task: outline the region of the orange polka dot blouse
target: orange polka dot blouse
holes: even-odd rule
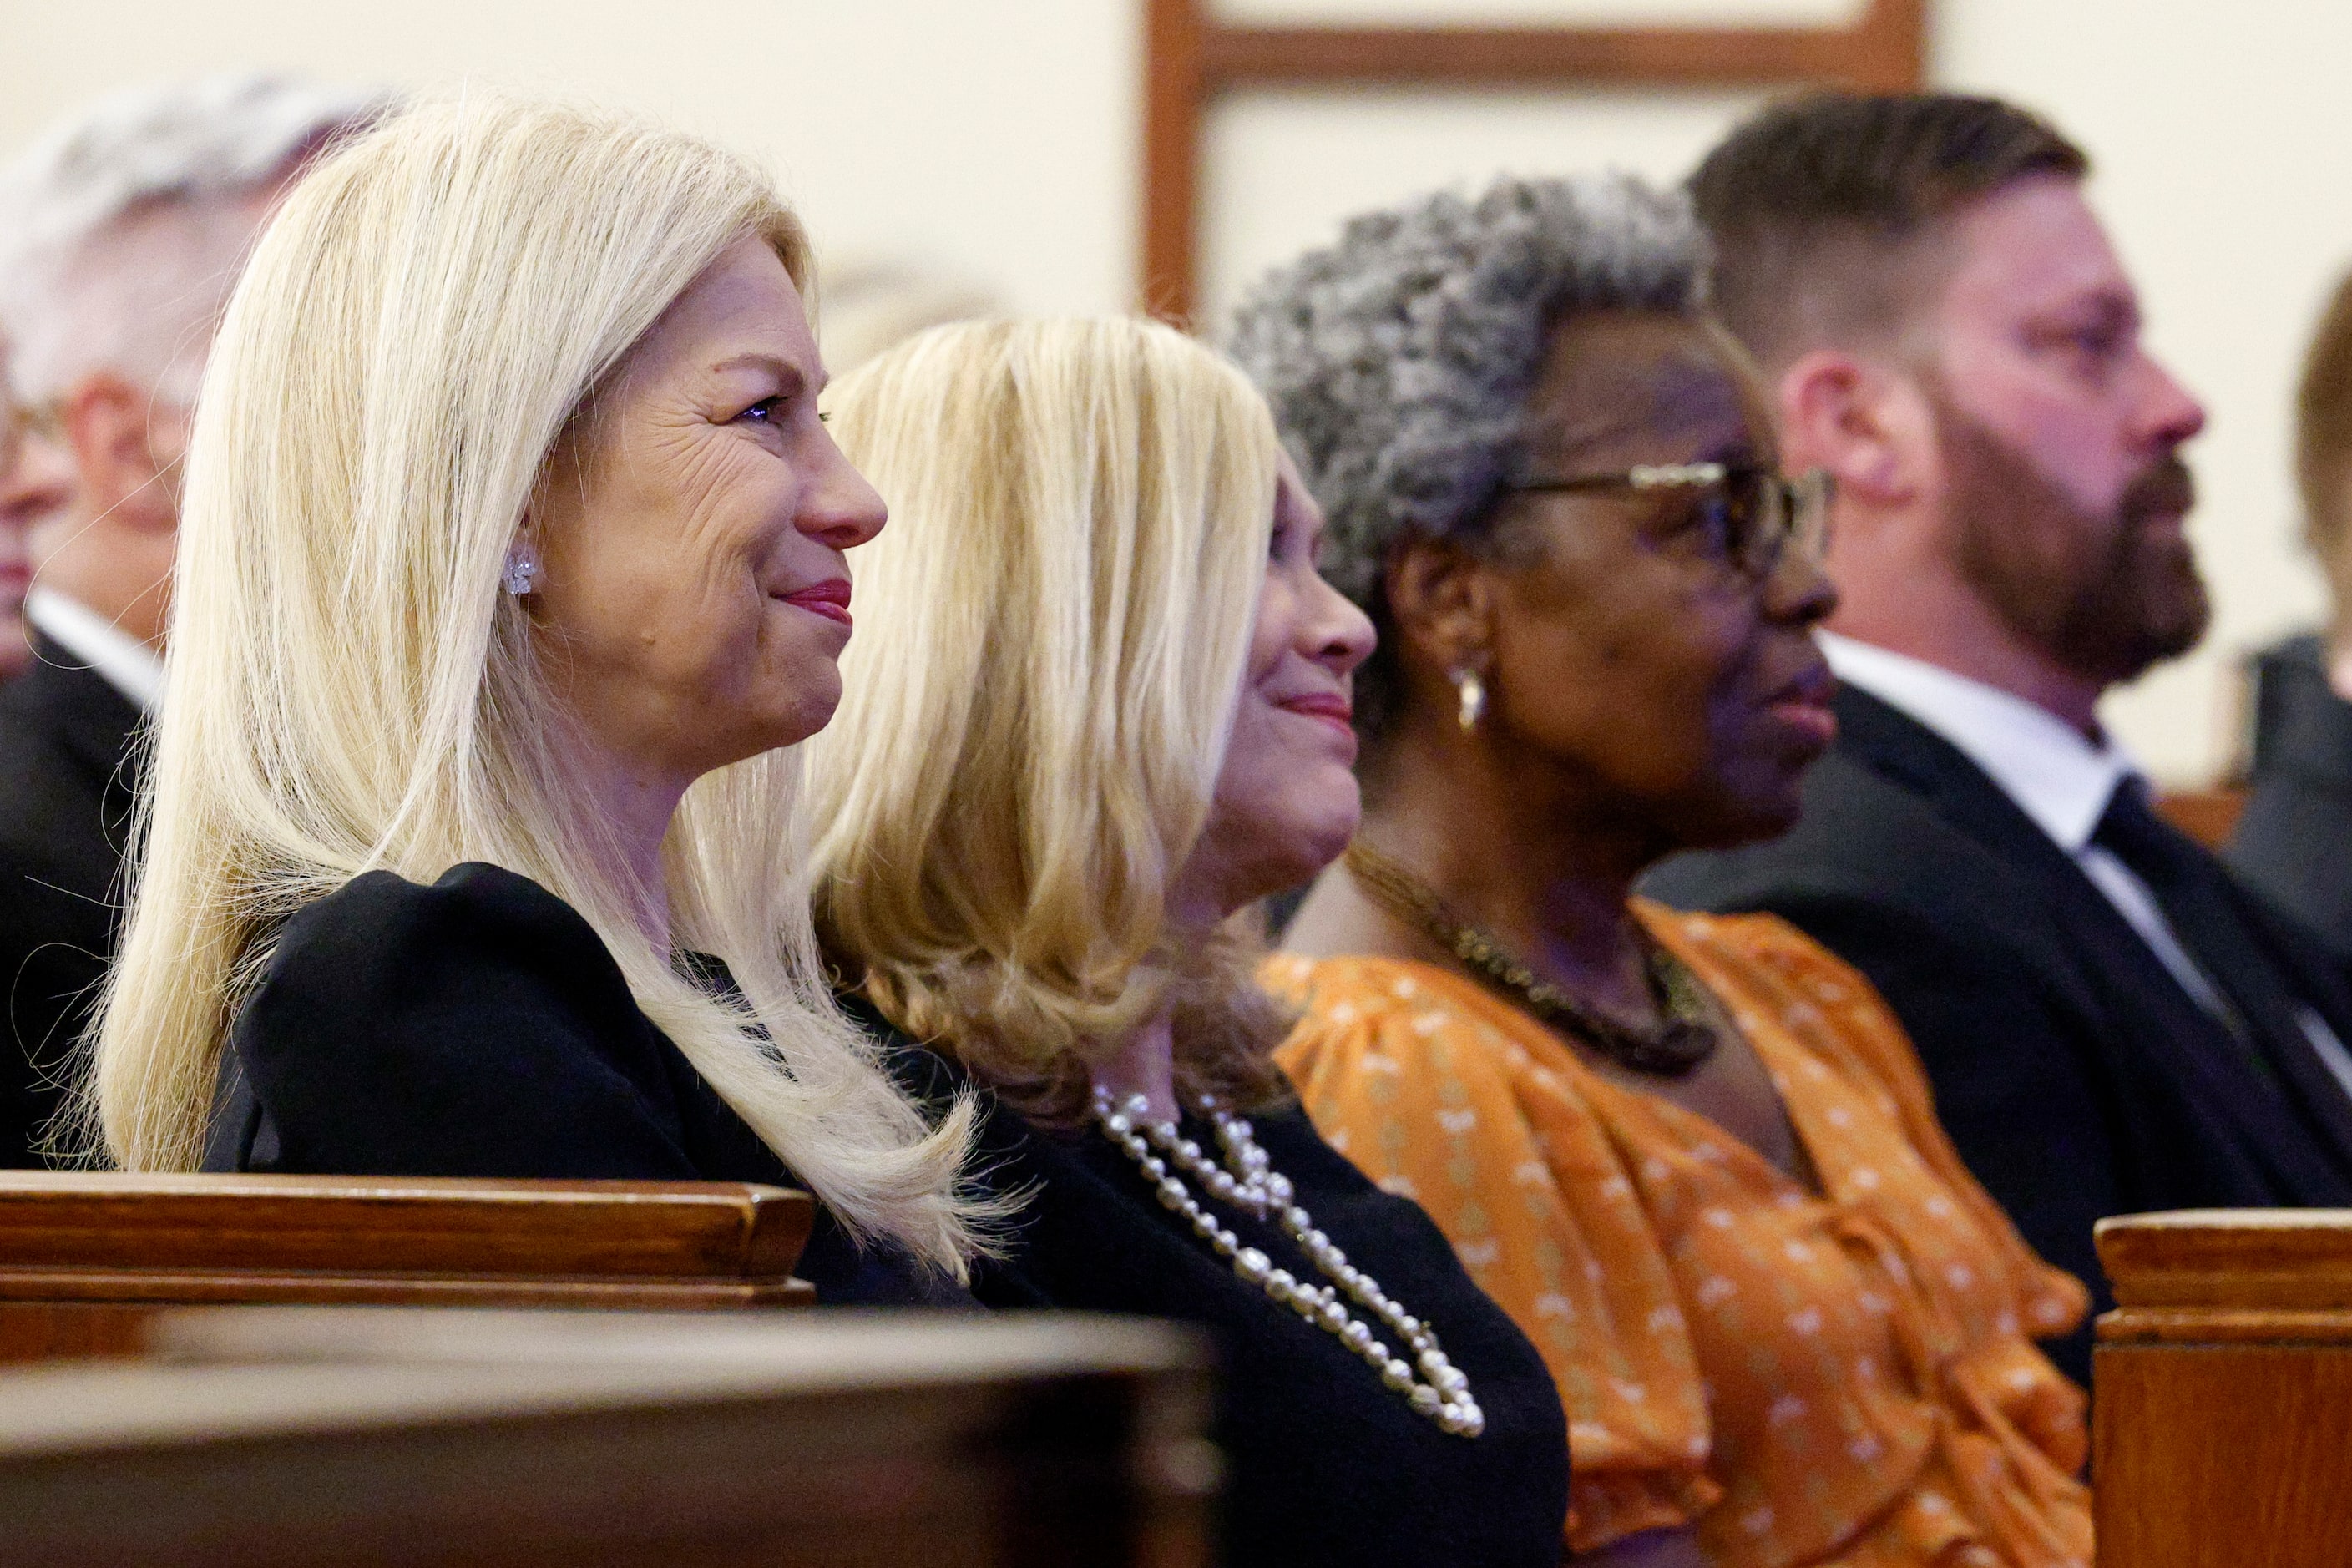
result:
[[[1694,1524],[1710,1562],[1754,1566],[2088,1565],[2092,1551],[2083,1394],[2031,1342],[2078,1324],[2088,1301],[2078,1281],[2040,1262],[1965,1169],[1942,1132],[1906,1035],[1864,979],[1772,916],[1690,917],[1637,902],[1639,918],[1723,1000],[1769,1072],[1824,1188],[1817,1197],[1708,1120],[1591,1069],[1554,1034],[1486,989],[1433,966],[1387,959],[1269,959],[1264,978],[1306,1014],[1279,1057],[1322,1134],[1384,1188],[1417,1199],[1450,1237],[1475,1279],[1517,1319],[1555,1373],[1569,1415],[1573,1474],[1568,1545],[1587,1552],[1636,1531]]]

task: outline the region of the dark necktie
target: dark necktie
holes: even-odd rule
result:
[[[2298,1000],[2287,977],[2271,958],[2238,905],[2225,870],[2214,857],[2161,818],[2149,805],[2145,782],[2133,775],[2119,783],[2091,841],[2111,852],[2146,885],[2184,950],[2221,994],[2229,1016],[2222,1021],[2245,1049],[2256,1072],[2274,1085],[2280,1052],[2299,1056],[2311,1049],[2294,1013]]]

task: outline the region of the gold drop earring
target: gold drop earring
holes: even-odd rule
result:
[[[1484,715],[1486,704],[1486,690],[1476,670],[1465,667],[1453,671],[1452,678],[1459,697],[1457,721],[1464,735],[1475,735]]]

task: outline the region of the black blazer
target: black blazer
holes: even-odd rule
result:
[[[117,944],[129,825],[136,785],[133,737],[142,717],[139,708],[99,675],[37,633],[33,668],[0,689],[0,975],[9,1044],[0,1054],[0,1167],[39,1166],[37,1140],[58,1106],[61,1068],[89,1020],[91,1001]]]
[[[210,1127],[205,1170],[341,1174],[729,1181],[801,1184],[635,1005],[619,967],[585,920],[535,882],[495,866],[458,865],[428,888],[382,871],[364,874],[289,920],[262,980],[236,1019]],[[884,1250],[856,1248],[821,1205],[796,1273],[815,1287],[821,1302],[972,1305],[968,1295],[924,1267]],[[693,961],[713,985],[731,984],[714,960]]]
[[[1805,781],[1803,819],[1782,839],[1730,852],[1675,858],[1648,879],[1645,890],[1681,908],[1770,911],[1788,919],[1857,967],[1879,988],[1909,1031],[1932,1083],[1939,1116],[1969,1167],[2042,1257],[2090,1282],[2102,1308],[2111,1303],[2093,1247],[2092,1225],[2110,1214],[2194,1207],[2352,1205],[2352,1107],[2312,1051],[2273,1064],[2277,1088],[2265,1086],[2224,1029],[2190,998],[2105,896],[1994,782],[1949,742],[1876,698],[1848,687],[1836,696],[1840,740]],[[2352,994],[2317,946],[2246,894],[2242,912],[2307,1002],[2352,1045]],[[2079,1381],[2089,1377],[2089,1325],[2051,1352]]]
[[[1476,1439],[1452,1436],[1415,1412],[1335,1337],[1244,1280],[1158,1198],[1131,1159],[1097,1131],[1044,1132],[986,1095],[979,1167],[993,1192],[1026,1196],[1003,1257],[976,1266],[972,1292],[990,1308],[1082,1310],[1176,1319],[1205,1327],[1220,1351],[1217,1442],[1225,1455],[1222,1562],[1234,1568],[1423,1568],[1437,1564],[1551,1568],[1562,1560],[1570,1459],[1562,1406],[1547,1365],[1507,1316],[1471,1282],[1444,1236],[1415,1203],[1383,1193],[1322,1141],[1298,1108],[1251,1118],[1257,1140],[1321,1228],[1407,1310],[1431,1323],[1484,1412],[1487,1426]],[[1227,1226],[1305,1281],[1323,1279],[1287,1235],[1228,1205],[1210,1204]],[[930,1096],[966,1080],[934,1056]],[[1184,1132],[1213,1152],[1214,1130],[1188,1118]],[[886,1036],[889,1026],[861,1002],[851,1009]]]

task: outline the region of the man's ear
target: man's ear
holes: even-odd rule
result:
[[[1391,554],[1384,574],[1384,592],[1398,656],[1407,666],[1419,662],[1447,675],[1460,670],[1485,673],[1492,658],[1495,579],[1491,568],[1456,543],[1439,540],[1414,537]]]
[[[176,524],[176,482],[164,470],[176,462],[184,441],[184,416],[159,404],[149,392],[113,372],[101,370],[85,375],[71,386],[58,405],[58,422],[70,452],[89,515],[144,527],[169,529]]]
[[[1918,443],[1932,435],[1932,423],[1912,381],[1871,360],[1841,349],[1814,349],[1789,364],[1774,387],[1785,465],[1792,473],[1819,468],[1832,475],[1838,492],[1877,508],[1898,505],[1910,500],[1921,483]]]

